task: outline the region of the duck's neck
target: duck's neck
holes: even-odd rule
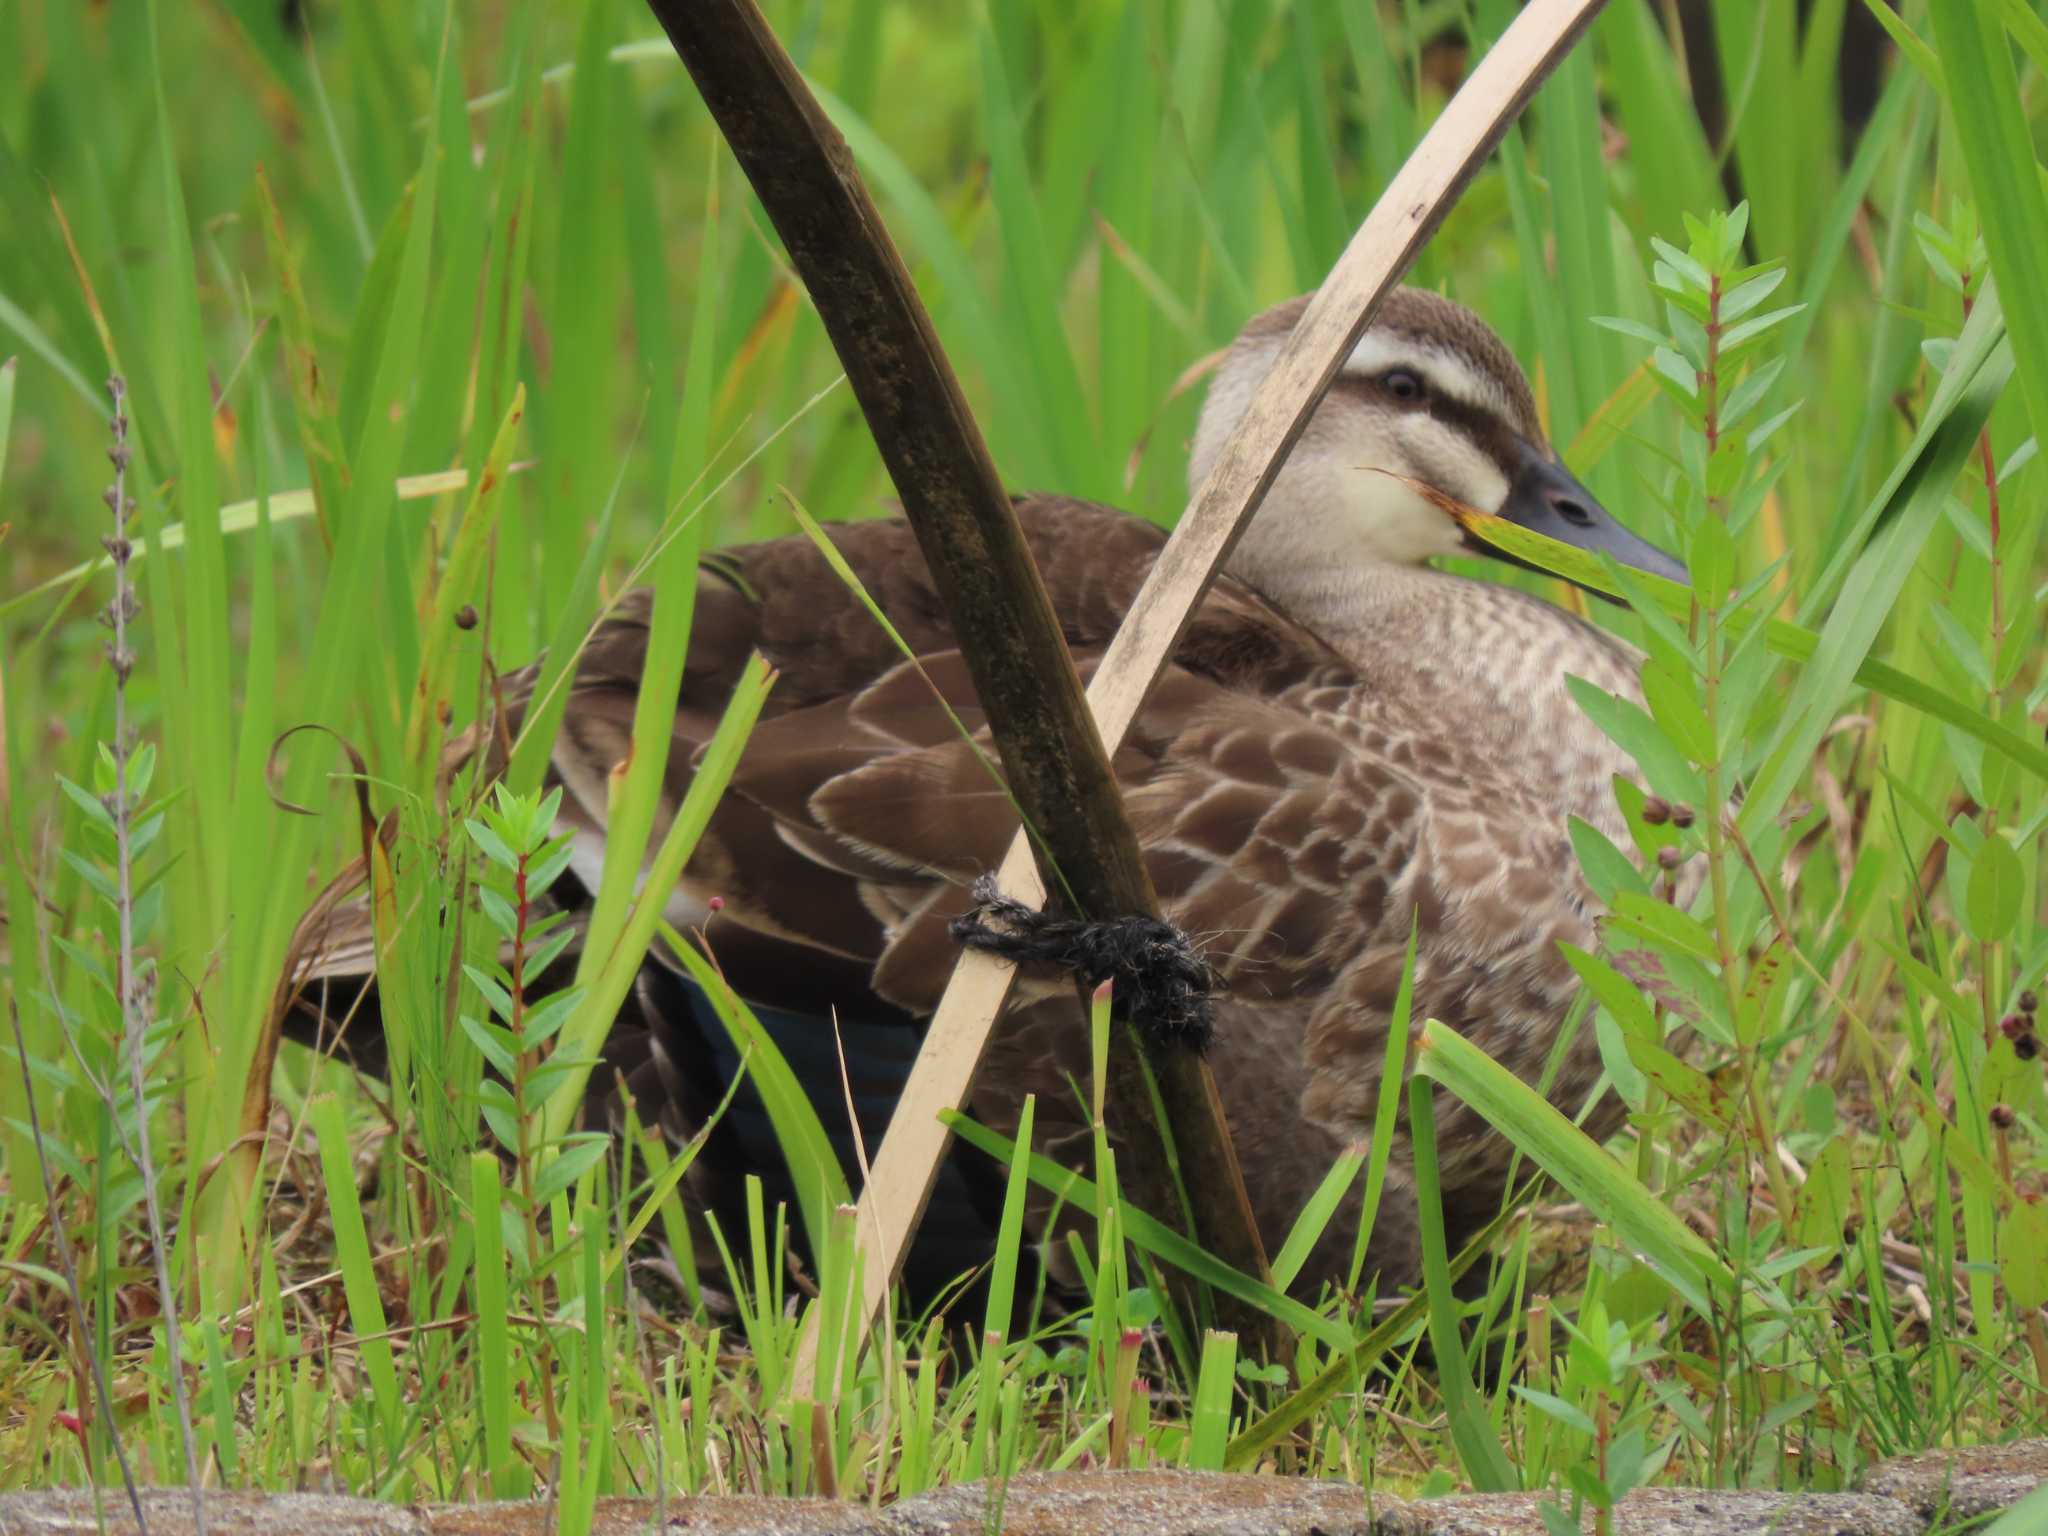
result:
[[[1412,652],[1411,638],[1419,625],[1429,629],[1456,628],[1480,585],[1419,564],[1312,562],[1295,560],[1264,567],[1235,561],[1233,572],[1368,673],[1377,675],[1402,651]]]
[[[1616,772],[1635,776],[1634,764],[1589,722],[1566,687],[1567,676],[1578,676],[1609,692],[1640,702],[1635,656],[1609,636],[1553,604],[1508,587],[1462,578],[1424,566],[1381,564],[1339,570],[1294,568],[1259,590],[1347,659],[1376,698],[1448,723],[1485,745],[1504,763],[1542,761],[1533,789],[1567,813],[1585,816],[1608,831],[1619,832],[1610,780]],[[1532,754],[1531,743],[1546,743],[1546,751]]]

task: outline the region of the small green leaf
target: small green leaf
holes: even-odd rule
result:
[[[1710,498],[1723,501],[1734,495],[1742,483],[1748,460],[1746,441],[1734,434],[1721,439],[1708,460],[1705,479],[1705,489]],[[1718,525],[1718,518],[1708,518],[1706,523]]]
[[[1710,289],[1712,280],[1706,268],[1691,255],[1678,249],[1659,237],[1651,236],[1650,243],[1653,249],[1674,271],[1693,287],[1703,293]]]
[[[1581,708],[1605,734],[1635,759],[1652,789],[1668,799],[1699,805],[1705,801],[1704,781],[1684,755],[1649,715],[1639,706],[1573,676],[1566,679],[1568,690]]]
[[[1661,1041],[1661,1033],[1651,1006],[1632,982],[1604,959],[1568,943],[1560,943],[1559,948],[1582,982],[1614,1019],[1627,1036]]]
[[[1598,829],[1578,817],[1570,817],[1567,825],[1568,833],[1580,866],[1595,894],[1603,904],[1611,906],[1618,893],[1625,891],[1648,894],[1648,886],[1639,868]]]
[[[1915,238],[1923,256],[1939,281],[1946,287],[1959,294],[1963,292],[1963,282],[1952,261],[1950,254],[1943,248],[1949,244],[1943,231],[1941,240],[1930,237],[1929,227],[1938,228],[1923,212],[1915,216],[1916,231]]]
[[[1617,898],[1607,922],[1626,929],[1660,947],[1668,947],[1710,963],[1717,961],[1718,955],[1713,935],[1700,920],[1670,904],[1648,896],[1624,893]]]
[[[1512,1389],[1516,1395],[1540,1413],[1580,1433],[1590,1436],[1597,1434],[1596,1425],[1589,1415],[1555,1395],[1516,1384]]]
[[[1968,881],[1964,917],[1970,936],[1980,942],[1993,942],[2009,936],[2018,918],[2025,876],[2018,855],[2002,835],[1988,835],[1972,861]]]
[[[574,1184],[608,1152],[611,1138],[601,1133],[573,1139],[567,1143],[541,1168],[534,1181],[534,1196],[537,1203],[545,1203]]]
[[[1722,299],[1719,312],[1723,324],[1739,319],[1753,309],[1779,287],[1788,275],[1788,268],[1777,266],[1732,288]]]
[[[507,939],[513,938],[518,932],[518,918],[515,909],[503,895],[487,886],[480,886],[476,889],[480,904],[488,920]]]
[[[1796,304],[1768,312],[1730,328],[1722,338],[1721,347],[1723,357],[1733,353],[1747,343],[1760,337],[1803,311],[1807,306],[1803,304]]]
[[[509,1020],[513,1012],[513,1005],[509,992],[481,967],[473,964],[465,964],[463,968],[465,973],[497,1014],[502,1018]]]
[[[1776,358],[1750,370],[1729,393],[1719,412],[1719,423],[1724,432],[1731,429],[1763,399],[1782,373],[1786,359]]]
[[[487,1062],[498,1072],[507,1077],[513,1076],[517,1069],[509,1031],[467,1014],[460,1016],[461,1027],[476,1045]]]
[[[1599,1509],[1611,1509],[1614,1502],[1613,1495],[1607,1484],[1585,1463],[1576,1463],[1566,1468],[1564,1475],[1567,1482],[1578,1495],[1588,1503]]]
[[[1626,318],[1601,316],[1593,318],[1592,324],[1647,343],[1654,347],[1668,346],[1670,338],[1651,327]]]
[[[1807,1180],[1797,1191],[1795,1216],[1789,1227],[1789,1239],[1799,1245],[1821,1250],[1830,1257],[1839,1256],[1845,1227],[1851,1212],[1850,1194],[1852,1173],[1849,1147],[1841,1137],[1832,1137],[1809,1164]]]
[[[1804,403],[1803,399],[1766,420],[1747,436],[1746,445],[1752,455],[1795,415]]]
[[[2027,1201],[2020,1201],[2000,1220],[1998,1231],[2000,1272],[2013,1305],[2023,1313],[2031,1313],[2048,1304],[2048,1210]]]
[[[525,973],[529,979],[541,977],[582,934],[578,928],[564,927],[543,942],[535,944],[528,952],[525,962]],[[534,931],[530,925],[529,936]]]
[[[467,820],[465,824],[472,840],[489,859],[511,873],[517,873],[519,861],[511,849],[497,833],[480,821],[472,818]]]
[[[560,1029],[582,998],[583,989],[571,986],[529,1011],[522,1025],[522,1047],[528,1051],[537,1050]]]
[[[1687,399],[1696,398],[1698,393],[1697,370],[1676,352],[1665,346],[1660,346],[1651,354],[1652,367]]]
[[[531,866],[528,873],[527,888],[530,895],[544,894],[568,867],[574,854],[574,840],[565,837],[554,847],[540,856]]]
[[[1650,662],[1643,667],[1641,680],[1645,699],[1653,718],[1676,747],[1695,763],[1711,762],[1716,755],[1713,735],[1697,695],[1692,675],[1674,676],[1662,663]]]

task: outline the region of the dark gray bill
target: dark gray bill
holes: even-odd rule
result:
[[[1521,527],[1580,549],[1607,553],[1624,566],[1683,583],[1690,577],[1681,562],[1624,527],[1562,466],[1525,441],[1516,474],[1499,515]],[[1479,552],[1517,564],[1527,564],[1488,547]]]

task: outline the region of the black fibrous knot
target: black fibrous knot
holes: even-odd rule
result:
[[[971,888],[976,905],[953,920],[949,930],[957,943],[1020,963],[1046,964],[1070,971],[1092,987],[1111,980],[1117,1012],[1158,1040],[1205,1050],[1212,1034],[1211,997],[1221,981],[1185,931],[1164,920],[1139,915],[1096,922],[1051,916],[1001,894],[992,876],[982,876]]]

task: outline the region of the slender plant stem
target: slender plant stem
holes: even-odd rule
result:
[[[107,385],[112,405],[110,458],[115,478],[105,497],[114,519],[114,533],[104,541],[114,569],[115,591],[105,614],[113,635],[107,654],[115,680],[113,742],[114,785],[109,808],[115,831],[119,959],[117,994],[123,1022],[123,1044],[137,1124],[135,1151],[142,1182],[167,1350],[169,1387],[178,1419],[196,1536],[206,1536],[205,1501],[183,1371],[177,1304],[169,1270],[169,1247],[160,1204],[152,1148],[147,1092],[145,1051],[153,1007],[152,982],[138,973],[135,954],[132,827],[134,806],[128,785],[132,753],[126,717],[126,686],[136,660],[128,645],[127,626],[139,609],[128,574],[133,548],[127,532],[135,504],[125,491],[125,476],[132,452],[127,441],[126,381],[115,375]]]
[[[538,1114],[529,1112],[528,1092],[529,1073],[536,1063],[524,1043],[526,948],[531,906],[527,885],[532,853],[522,845],[517,851],[514,891],[516,921],[510,971],[510,1011],[508,1017],[515,1067],[514,1106],[518,1132],[517,1160],[526,1230],[529,1266],[541,1251],[535,1172],[539,1149],[532,1140]],[[549,1352],[545,1339],[536,1359],[541,1373],[541,1401],[550,1437],[561,1443],[561,1426],[551,1379]],[[533,1302],[536,1315],[547,1316],[542,1278],[535,1272]]]

